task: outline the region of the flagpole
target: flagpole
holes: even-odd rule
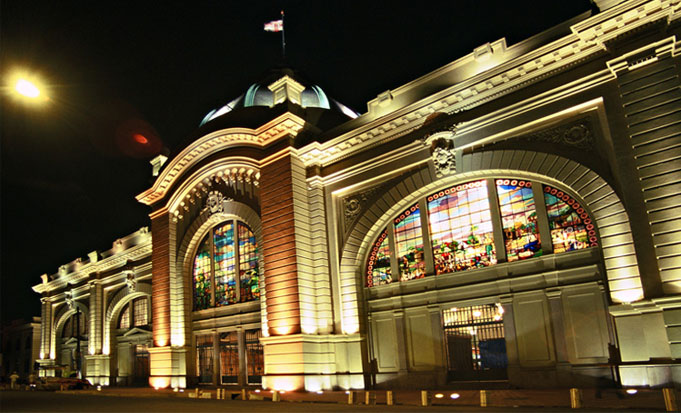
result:
[[[284,16],[284,12],[282,9],[281,13],[282,23],[282,56],[285,60],[285,48],[286,44],[285,39],[285,33]]]

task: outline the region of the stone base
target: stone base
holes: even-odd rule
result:
[[[303,390],[312,391],[338,389],[364,389],[364,375],[362,365],[362,339],[358,334],[352,335],[315,335],[297,334],[295,335],[268,337],[260,338],[264,347],[265,371],[262,381],[263,388],[289,391],[296,390]]]
[[[37,361],[40,367],[38,373],[39,377],[55,377],[55,370],[51,368],[55,366],[57,360],[51,359],[39,359],[35,361]]]
[[[187,383],[186,376],[186,359],[187,347],[175,347],[167,346],[165,347],[155,347],[149,348],[150,362],[150,372],[149,385],[157,389],[170,387],[175,388],[186,388]]]
[[[91,384],[109,386],[110,384],[110,356],[101,354],[97,355],[85,355],[85,360],[86,366],[85,370],[87,374],[85,378],[90,381]]]

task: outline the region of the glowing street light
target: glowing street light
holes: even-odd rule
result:
[[[23,78],[21,78],[16,81],[15,88],[16,92],[25,97],[33,99],[40,97],[40,90],[35,84],[28,80]]]

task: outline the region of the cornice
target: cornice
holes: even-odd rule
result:
[[[90,274],[106,271],[126,265],[128,261],[137,261],[143,258],[151,255],[152,247],[151,237],[148,237],[145,241],[115,255],[103,259],[94,263],[88,263],[70,273],[60,275],[55,279],[51,281],[42,283],[32,287],[33,291],[37,293],[43,293],[63,288],[68,284],[77,284],[83,281],[88,281]]]
[[[217,152],[233,146],[247,146],[264,147],[282,137],[291,135],[295,137],[305,124],[304,120],[293,114],[287,112],[258,128],[254,130],[246,128],[233,128],[217,131],[202,137],[192,143],[181,152],[163,169],[151,188],[138,195],[136,199],[140,202],[149,205],[164,197],[173,183],[189,169],[203,159]]]
[[[426,98],[377,118],[363,126],[322,144],[308,145],[300,150],[300,156],[306,166],[317,165],[325,166],[348,157],[355,153],[385,143],[420,127],[428,116],[436,112],[442,112],[450,114],[472,108],[565,69],[606,51],[605,43],[630,31],[655,21],[666,18],[669,23],[681,14],[680,0],[638,0],[626,2],[571,26],[571,34],[529,52],[505,61],[499,61],[496,65],[490,64],[489,68]],[[391,97],[390,92],[380,95],[378,104],[389,108]],[[466,56],[451,64],[455,71],[459,61],[470,60],[472,56]],[[505,54],[497,58],[493,51],[488,58],[503,60]]]

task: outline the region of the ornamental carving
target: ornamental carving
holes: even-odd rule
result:
[[[456,173],[455,149],[453,140],[448,138],[440,138],[435,140],[431,144],[431,157],[435,168],[436,176],[439,178],[448,175]]]
[[[594,145],[594,139],[590,123],[588,119],[581,119],[579,121],[544,130],[525,136],[527,138],[555,144],[570,146],[580,149],[593,149]]]
[[[69,309],[73,309],[74,307],[73,292],[72,290],[70,291],[66,291],[65,294],[65,302],[67,306]]]
[[[344,221],[344,226],[347,228],[351,224],[364,208],[368,202],[377,191],[379,187],[375,187],[349,196],[343,199]]]
[[[128,291],[128,293],[133,293],[137,291],[137,282],[136,277],[134,272],[130,271],[131,272],[127,272],[126,280],[126,284]]]
[[[224,207],[223,203],[225,199],[223,194],[218,191],[210,191],[206,199],[204,211],[208,211],[210,215],[217,213],[221,213],[224,211]]]

